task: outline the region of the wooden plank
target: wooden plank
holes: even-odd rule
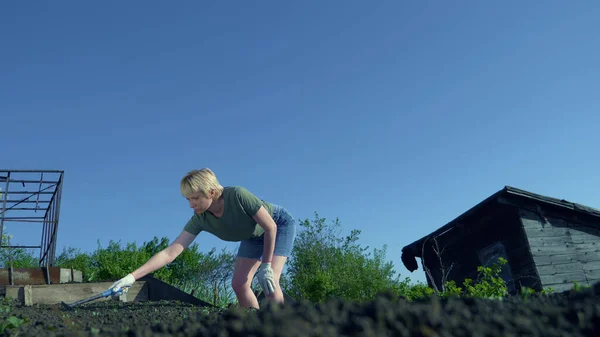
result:
[[[72,278],[72,273],[71,269],[60,268],[60,283],[69,283],[73,281]]]
[[[542,219],[539,214],[533,212],[525,211],[521,211],[521,220],[523,227],[527,230],[531,229],[535,230],[556,228],[567,227],[567,223],[565,220],[557,218],[546,216]]]
[[[555,264],[541,265],[537,265],[537,270],[540,276],[553,275],[557,274],[575,272],[579,272],[583,274],[584,270],[582,264],[577,262],[573,263],[569,263]]]
[[[595,262],[586,263],[582,263],[582,268],[586,274],[597,271],[600,271],[600,262],[595,261]]]
[[[588,226],[575,222],[553,217],[545,216],[546,221],[542,220],[537,214],[529,212],[523,212],[521,221],[530,245],[536,245],[538,238],[566,237],[572,238],[573,242],[595,242],[600,243],[600,220],[597,226]]]
[[[15,268],[12,273],[13,285],[42,284],[46,284],[46,275],[44,269],[45,268],[38,267],[34,268]],[[48,271],[49,271],[51,282],[55,284],[71,282],[73,280],[72,275],[75,271],[75,274],[82,273],[71,269],[56,267],[50,267]],[[7,268],[0,268],[0,285],[10,285],[11,271]],[[81,282],[81,278],[74,280]]]
[[[531,246],[532,255],[544,255],[557,254],[578,253],[582,253],[586,252],[591,253],[596,253],[600,252],[600,244],[593,242],[588,242],[584,243],[570,243],[562,245],[547,245]]]
[[[597,234],[585,231],[571,230],[570,233],[570,237],[575,238],[581,238],[587,241],[592,242],[600,243],[600,238]]]
[[[596,269],[588,269],[590,270],[585,270],[585,275],[586,275],[588,280],[593,283],[600,281],[600,270]]]
[[[593,224],[579,222],[574,219],[569,219],[556,217],[545,215],[544,220],[536,213],[525,211],[521,212],[521,219],[524,228],[534,230],[553,230],[551,229],[572,230],[586,232],[595,235],[600,235],[600,220]]]
[[[568,252],[570,253],[558,254],[533,254],[536,265],[540,266],[552,264],[556,264],[578,262],[584,263],[593,262],[600,262],[600,252]]]
[[[26,285],[23,287],[23,291],[24,295],[23,298],[23,302],[25,306],[29,306],[33,305],[33,301],[32,286],[30,285]]]
[[[95,283],[78,283],[66,284],[44,285],[29,285],[25,286],[21,285],[6,286],[6,297],[17,299],[23,303],[40,304],[58,304],[62,301],[69,303],[75,302],[96,295],[105,291],[111,286],[113,282],[99,282]],[[145,301],[148,299],[147,288],[144,281],[137,281],[128,291],[126,297],[121,298],[124,301],[130,302]],[[24,294],[25,287],[30,287],[30,298],[26,302]],[[110,297],[98,299],[97,301],[113,300]]]
[[[593,240],[597,240],[600,241],[600,230],[595,229],[591,229],[586,227],[576,226],[578,227],[569,227],[565,228],[557,227],[549,227],[537,229],[533,228],[529,228],[526,232],[529,239],[531,238],[544,237],[567,236],[586,236]]]
[[[596,236],[600,236],[600,222],[596,225],[595,226],[587,225],[575,222],[571,222],[567,221],[567,228],[573,231],[581,232],[585,232]]]
[[[575,281],[580,283],[587,282],[586,274],[585,276],[582,270],[578,272],[574,272],[560,273],[554,274],[540,275],[540,278],[544,287],[551,286],[555,286],[559,284],[570,283]]]
[[[555,236],[551,237],[529,237],[529,243],[531,247],[557,246],[561,246],[567,244],[581,244],[589,242],[580,237],[559,236]]]
[[[568,291],[572,289],[574,285],[574,283],[570,282],[566,282],[566,283],[546,284],[542,287],[545,289],[547,288],[551,288],[556,292],[561,292]],[[585,280],[583,281],[576,281],[581,285],[588,285]]]
[[[532,219],[524,217],[522,217],[521,220],[523,227],[525,230],[527,234],[531,231],[539,231],[548,228],[547,226],[543,226],[541,222],[536,218]]]
[[[75,282],[79,282],[79,283],[83,282],[82,271],[77,270],[73,269],[71,269],[72,276],[71,277],[72,281]]]
[[[547,219],[563,219],[571,223],[575,223],[587,226],[594,227],[600,226],[600,223],[597,217],[570,211],[565,209],[558,209],[535,202],[532,202],[525,205],[521,204],[519,206],[519,214],[527,218],[537,219],[539,218],[538,211],[539,207],[541,207],[542,212]]]

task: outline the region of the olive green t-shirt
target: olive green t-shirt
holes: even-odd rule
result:
[[[270,215],[273,216],[273,205],[260,199],[244,188],[239,186],[230,186],[223,189],[224,209],[224,213],[220,218],[216,218],[210,212],[206,211],[201,214],[194,214],[184,227],[184,230],[192,234],[197,235],[203,231],[211,233],[224,241],[239,241],[260,236],[264,233],[264,229],[252,218],[263,205]]]

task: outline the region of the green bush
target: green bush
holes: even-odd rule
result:
[[[294,248],[290,257],[286,272],[283,277],[282,288],[293,297],[300,298],[316,303],[335,298],[360,301],[372,299],[380,292],[390,289],[403,289],[400,282],[394,276],[393,263],[385,261],[386,245],[381,249],[374,249],[372,253],[367,252],[368,247],[363,247],[357,243],[361,231],[353,230],[347,237],[339,237],[336,232],[341,228],[338,218],[330,225],[326,224],[326,219],[320,218],[316,212],[312,222],[307,219],[299,223],[299,229]]]
[[[508,293],[506,283],[500,276],[502,266],[506,264],[507,260],[503,258],[499,258],[497,263],[492,264],[490,267],[480,266],[477,269],[481,277],[475,284],[472,279],[467,278],[463,283],[465,289],[463,294],[470,297],[489,298],[497,298],[497,299],[505,297]]]
[[[170,264],[154,272],[152,276],[181,289],[188,293],[194,292],[196,297],[218,306],[225,306],[236,299],[229,286],[234,263],[234,254],[225,250],[218,254],[214,248],[205,254],[198,250],[198,246],[195,242]],[[151,257],[169,245],[169,241],[167,237],[160,238],[155,237],[150,241],[137,246],[134,242],[123,244],[111,240],[106,247],[102,247],[99,241],[97,249],[89,254],[73,248],[64,248],[62,253],[56,258],[55,265],[60,267],[81,270],[85,282],[114,281],[133,271],[144,263]]]
[[[410,301],[428,298],[434,295],[435,293],[434,289],[426,284],[421,282],[411,283],[410,277],[406,277],[404,281],[399,284],[397,294],[405,298]]]
[[[13,268],[27,268],[34,267],[38,266],[38,262],[39,258],[35,256],[33,250],[29,249],[21,248],[2,248],[0,251],[0,267],[4,268],[8,268],[12,265]],[[2,239],[3,245],[11,245],[12,234],[6,233],[2,233]]]

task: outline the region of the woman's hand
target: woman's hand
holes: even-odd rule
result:
[[[265,295],[269,295],[275,291],[275,286],[273,269],[271,267],[271,263],[262,263],[258,270],[257,277],[260,285]]]
[[[128,288],[132,286],[135,281],[135,280],[134,276],[130,273],[121,279],[113,283],[110,288],[112,288],[113,292],[117,292],[123,288],[124,288],[122,292],[125,293],[127,292]]]

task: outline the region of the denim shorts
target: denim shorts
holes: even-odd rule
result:
[[[292,215],[284,208],[277,205],[273,205],[274,208],[272,217],[277,226],[275,245],[273,256],[280,256],[289,257],[292,250],[296,234],[296,221]],[[261,258],[264,251],[264,239],[265,235],[264,234],[259,237],[241,241],[238,251],[237,256],[259,260]]]

